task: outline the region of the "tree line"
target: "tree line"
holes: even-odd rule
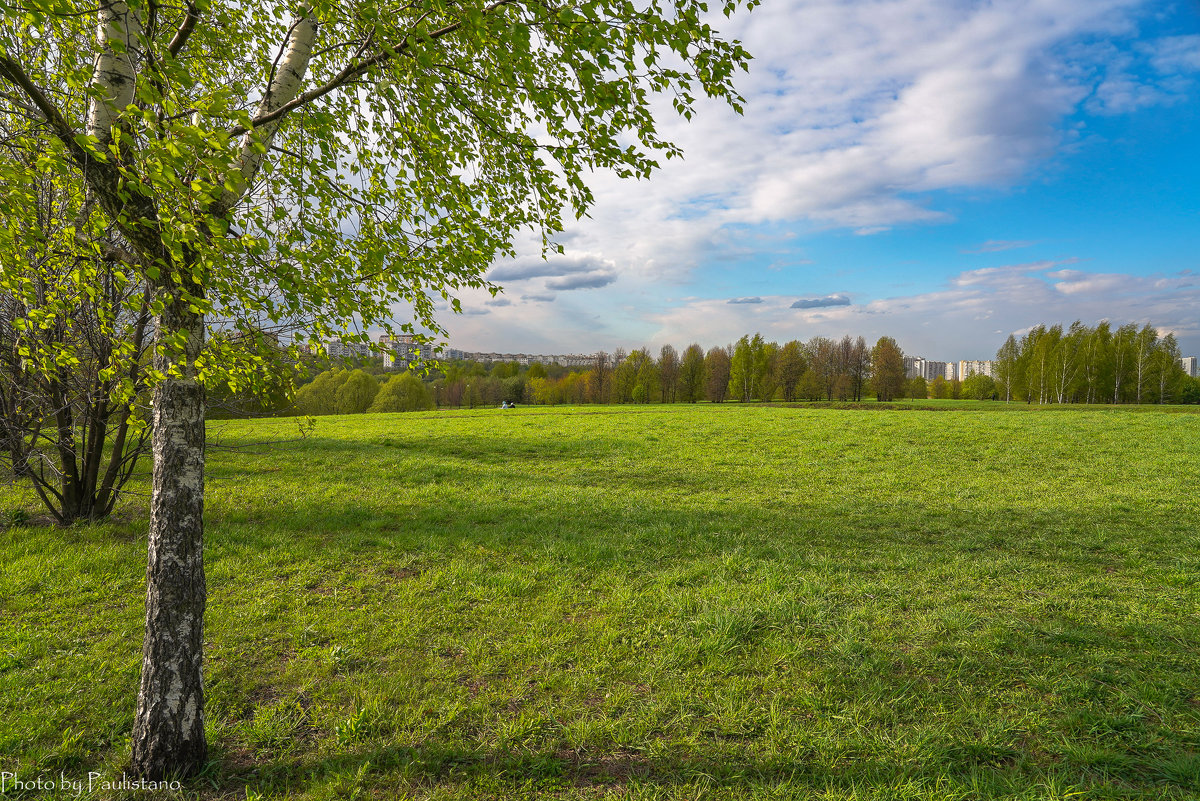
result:
[[[424,376],[386,373],[376,358],[356,369],[338,368],[324,372],[299,388],[294,405],[276,408],[311,415],[497,406],[505,402],[528,404],[612,404],[834,401],[917,399],[958,399],[1024,401],[1030,403],[1200,403],[1200,380],[1188,377],[1181,368],[1179,347],[1172,333],[1160,336],[1152,326],[1124,325],[1114,329],[1106,322],[1090,328],[1077,321],[1068,327],[1036,325],[1019,339],[1012,334],[996,354],[994,375],[974,374],[960,378],[906,378],[903,352],[892,337],[882,337],[870,348],[862,336],[768,342],[758,333],[741,337],[737,342],[705,350],[695,342],[680,351],[669,343],[654,353],[648,348],[597,353],[589,366],[568,368],[558,364],[455,361],[438,365]]]
[[[567,369],[560,365],[458,362],[441,365],[422,381],[410,373],[384,377],[376,365],[354,370],[339,368],[321,373],[297,390],[295,408],[301,414],[325,414],[493,406],[504,402],[542,404],[683,403],[741,401],[860,401],[870,395],[886,401],[905,395],[903,353],[893,339],[884,336],[870,349],[862,337],[837,340],[817,336],[808,341],[768,342],[758,333],[741,337],[736,343],[706,350],[694,342],[681,351],[664,344],[655,356],[648,348],[597,353],[590,367]]]
[[[1077,320],[1065,329],[1060,325],[1036,325],[1020,338],[1010,335],[998,351],[995,360],[995,388],[999,399],[1045,404],[1080,403],[1084,404],[1161,403],[1200,403],[1200,381],[1186,375],[1181,366],[1179,346],[1173,334],[1160,335],[1149,323],[1140,328],[1131,323],[1114,328],[1106,321],[1090,327]]]

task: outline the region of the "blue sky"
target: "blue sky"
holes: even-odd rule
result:
[[[571,224],[561,238],[566,253],[544,261],[531,243],[517,260],[494,265],[490,276],[505,288],[501,298],[464,294],[465,315],[445,318],[454,346],[475,349],[562,353],[698,342],[709,348],[757,331],[779,341],[823,335],[894,336],[908,353],[942,359],[989,358],[1007,335],[1044,322],[1149,322],[1176,334],[1189,356],[1200,349],[1200,4],[1129,0],[766,0],[756,11],[722,25],[756,56],[740,87],[748,102],[742,118],[712,104],[686,125],[663,106],[663,128],[687,153],[646,183],[596,176],[597,203],[590,218]]]

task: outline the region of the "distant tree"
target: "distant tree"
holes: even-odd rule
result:
[[[1102,387],[1106,384],[1106,380],[1111,374],[1107,360],[1107,356],[1111,341],[1111,331],[1107,321],[1102,321],[1093,329],[1089,330],[1083,342],[1080,356],[1082,388],[1084,403],[1096,403],[1106,392]]]
[[[1078,388],[1081,368],[1081,357],[1087,334],[1086,328],[1080,321],[1076,321],[1060,336],[1051,353],[1051,392],[1056,402],[1062,404],[1073,400]]]
[[[349,374],[346,379],[335,392],[335,406],[337,414],[356,414],[365,412],[370,407],[381,388],[377,379],[360,369],[356,369]]]
[[[527,381],[527,393],[531,402],[544,405],[555,405],[562,402],[562,387],[558,382],[548,378],[538,377]]]
[[[705,369],[705,359],[704,352],[699,344],[693,343],[685,349],[681,362],[679,380],[679,398],[685,402],[694,403],[703,397],[704,393]]]
[[[592,402],[600,404],[608,402],[611,389],[612,366],[607,352],[600,351],[595,354],[590,373],[588,389]]]
[[[823,396],[827,400],[832,400],[841,370],[838,343],[824,337],[814,337],[807,344],[808,357],[810,369],[819,377],[821,383]]]
[[[991,399],[996,393],[996,384],[994,379],[982,373],[973,373],[961,382],[961,396],[969,399],[980,400]]]
[[[835,387],[835,395],[842,401],[848,400],[852,395],[852,383],[850,379],[850,372],[853,355],[854,341],[848,334],[836,343],[835,368],[837,375],[834,381]]]
[[[1041,402],[1045,385],[1044,372],[1045,363],[1048,359],[1048,352],[1043,341],[1046,335],[1046,327],[1042,325],[1035,325],[1024,334],[1019,343],[1018,382],[1021,397],[1028,403]]]
[[[1200,378],[1188,376],[1181,371],[1181,377],[1179,383],[1178,398],[1178,402],[1182,404],[1200,404]]]
[[[522,368],[516,360],[507,362],[502,361],[494,362],[489,373],[491,377],[503,380],[504,379],[511,378],[520,374]]]
[[[473,409],[484,404],[486,400],[485,391],[487,381],[484,377],[472,375],[465,382],[463,397],[463,404],[469,408]]]
[[[709,350],[705,357],[705,395],[710,402],[717,403],[723,402],[727,396],[730,379],[730,356],[729,349],[716,347]]]
[[[764,344],[757,355],[755,365],[758,378],[758,397],[764,401],[773,401],[780,390],[780,386],[776,378],[778,362],[781,348],[777,343],[772,341]]]
[[[949,399],[951,396],[951,382],[947,381],[943,375],[937,375],[933,380],[929,388],[929,397],[936,399]]]
[[[916,376],[906,382],[905,389],[905,395],[910,398],[917,399],[927,399],[929,396],[929,387],[924,377],[920,376]]]
[[[757,392],[757,379],[755,346],[752,342],[749,335],[744,335],[735,343],[730,363],[730,373],[728,389],[729,395],[743,402],[749,402]],[[761,346],[761,337],[756,333],[755,337]]]
[[[870,351],[863,337],[859,336],[854,342],[849,355],[848,369],[854,401],[862,401],[863,391],[870,374]]]
[[[498,382],[500,391],[499,398],[495,398],[491,401],[493,405],[500,402],[507,401],[514,404],[524,403],[528,401],[526,394],[526,380],[524,375],[513,375]]]
[[[434,400],[429,388],[413,373],[407,371],[394,375],[380,388],[369,408],[369,412],[407,412],[431,409],[435,408]]]
[[[296,394],[296,407],[301,414],[317,416],[337,413],[337,392],[349,377],[350,371],[338,368],[318,374],[311,382],[300,387]]]
[[[780,350],[776,361],[775,380],[781,391],[785,402],[790,402],[796,400],[798,392],[798,385],[807,367],[807,362],[803,346],[799,341],[793,340],[785,344]]]
[[[633,386],[631,390],[631,400],[637,403],[650,403],[658,397],[660,380],[658,367],[648,349],[643,348],[632,352],[627,360],[633,375]]]
[[[1185,375],[1180,364],[1180,350],[1174,334],[1169,333],[1160,339],[1154,355],[1152,370],[1157,381],[1158,399],[1159,404],[1171,402],[1172,398],[1180,384],[1179,379]]]
[[[845,372],[839,371],[835,377],[833,389],[832,393],[834,398],[843,402],[850,400],[853,396],[853,386],[849,374]],[[898,396],[902,396],[903,385],[902,384]]]
[[[1135,386],[1135,397],[1136,403],[1142,404],[1147,388],[1150,382],[1155,360],[1154,356],[1158,346],[1158,335],[1156,330],[1147,323],[1134,337],[1132,348],[1133,362],[1133,371]]]
[[[633,390],[637,382],[637,372],[640,365],[639,360],[635,359],[632,352],[627,358],[623,350],[618,349],[614,357],[612,401],[616,403],[629,403],[633,401]],[[616,357],[620,357],[619,362]]]
[[[526,372],[526,378],[530,380],[540,378],[548,378],[548,372],[545,366],[539,362],[533,362],[528,368]]]
[[[871,357],[871,382],[878,401],[890,401],[902,395],[905,378],[903,353],[894,339],[885,336],[879,339],[872,350]]]
[[[1056,379],[1055,370],[1056,366],[1055,355],[1063,336],[1062,326],[1057,324],[1047,328],[1043,326],[1037,326],[1032,330],[1031,357],[1027,368],[1028,382],[1031,391],[1039,403],[1044,404],[1052,400],[1052,394]]]
[[[996,379],[1002,399],[1007,402],[1012,400],[1019,355],[1019,349],[1015,337],[1010,333],[1005,342],[997,352],[995,362]]]
[[[825,393],[825,382],[815,369],[810,368],[805,371],[800,380],[797,386],[797,394],[799,398],[809,401],[816,401],[821,400]]]
[[[437,394],[436,399],[439,405],[454,408],[459,408],[464,405],[466,386],[466,378],[458,378],[453,380],[444,380],[442,384],[442,390]]]
[[[1131,323],[1119,327],[1112,337],[1109,350],[1110,356],[1108,360],[1111,367],[1112,384],[1112,403],[1117,404],[1121,403],[1124,395],[1128,390],[1128,383],[1132,374],[1133,351],[1138,332],[1136,326]]]
[[[564,402],[576,404],[583,404],[587,402],[589,388],[591,381],[591,371],[584,372],[567,372],[560,380]]]
[[[676,399],[680,370],[680,362],[678,353],[672,345],[668,344],[662,346],[658,363],[658,369],[661,403],[673,403]]]

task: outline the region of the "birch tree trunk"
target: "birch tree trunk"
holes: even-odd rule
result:
[[[169,376],[155,388],[153,396],[153,461],[151,514],[148,543],[146,618],[141,677],[133,735],[131,770],[137,776],[154,780],[189,774],[203,766],[207,753],[204,725],[204,694],[202,669],[203,617],[207,600],[202,556],[205,440],[203,385],[196,379],[195,362],[203,342],[204,318],[176,295],[156,320],[158,340],[181,332],[187,336],[184,358],[173,365],[160,356],[156,366]]]
[[[167,305],[155,321],[157,342],[185,341],[184,351],[165,349],[176,357],[158,356],[156,366],[167,378],[157,385],[153,394],[152,491],[147,574],[146,618],[141,679],[133,735],[131,773],[152,780],[189,775],[202,767],[208,754],[204,728],[203,631],[206,591],[203,563],[203,526],[205,418],[204,392],[194,366],[204,344],[205,320],[189,299],[203,297],[203,287],[189,281],[182,287],[163,281],[158,288]],[[259,116],[274,111],[297,96],[309,63],[316,26],[305,7],[290,28],[287,51],[260,104]],[[209,211],[215,217],[226,217],[262,168],[263,153],[281,124],[276,121],[244,134],[238,170],[227,183],[228,188]]]

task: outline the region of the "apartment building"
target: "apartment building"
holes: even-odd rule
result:
[[[594,354],[562,354],[556,355],[513,353],[485,352],[466,352],[460,357],[471,361],[482,362],[516,362],[524,367],[537,363],[548,365],[556,363],[566,367],[588,366],[594,363],[596,358]]]
[[[336,340],[332,340],[325,343],[325,348],[328,356],[332,358],[359,357],[365,357],[371,355],[370,349],[368,345],[364,343],[344,343]]]
[[[995,363],[992,361],[968,360],[960,360],[957,364],[957,377],[961,380],[975,374],[984,375],[990,377],[995,378]]]
[[[945,362],[931,360],[920,357],[904,357],[906,378],[922,378],[931,383],[935,378],[940,377],[951,379],[953,374],[947,370],[952,366]]]

